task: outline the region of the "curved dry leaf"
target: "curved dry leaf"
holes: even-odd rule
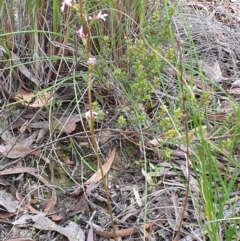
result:
[[[24,90],[20,90],[14,94],[14,98],[17,100],[23,100],[25,102],[29,103],[34,96],[34,93],[28,92]]]
[[[137,189],[133,187],[133,190],[132,190],[135,197],[136,202],[140,208],[141,206],[142,208],[143,204],[138,191]]]
[[[29,237],[24,237],[26,238],[17,238],[7,239],[4,241],[34,241],[36,240]]]
[[[11,159],[13,159],[25,157],[28,153],[32,151],[32,149],[25,147],[20,147],[4,146],[0,146],[0,152],[5,156]]]
[[[24,238],[15,238],[5,239],[5,241],[34,241],[36,240],[28,237]]]
[[[240,88],[233,88],[227,91],[229,92],[227,93],[239,95],[240,93]]]
[[[14,145],[15,142],[17,144],[14,146],[18,147],[22,146],[23,147],[30,147],[35,140],[36,136],[37,136],[37,132],[35,132],[30,136],[24,139],[19,139],[21,140],[17,141],[18,139],[18,137],[12,137],[9,133],[9,131],[5,131],[2,135],[1,137],[4,142],[6,146],[10,146]],[[1,153],[1,149],[0,151]]]
[[[45,92],[45,93],[38,95],[37,96],[36,100],[31,104],[26,105],[34,108],[39,108],[48,104],[48,106],[50,102],[53,101],[53,96],[52,92]]]
[[[209,92],[213,91],[213,88],[204,81],[197,78],[198,77],[193,77],[193,79],[190,75],[186,75],[186,78],[190,80],[192,79],[193,85],[197,86],[197,87],[206,91],[211,91]]]
[[[240,79],[237,80],[232,83],[232,87],[240,87]]]
[[[31,129],[28,125],[30,121],[31,120],[26,120],[28,121],[25,121],[21,126],[19,130],[21,134],[22,133],[26,132],[27,129],[31,134]]]
[[[22,102],[21,102],[23,105],[35,108],[39,108],[48,104],[53,100],[53,94],[50,90],[50,92],[39,93],[27,92],[23,90],[20,90],[14,94],[14,98],[17,100],[22,100]],[[35,102],[34,100],[31,104],[31,101],[33,97],[36,97]]]
[[[219,64],[218,61],[213,62],[215,63],[211,62],[213,63],[207,62],[203,62],[203,69],[206,76],[206,77],[215,83],[217,83],[221,81],[222,75],[221,69]]]
[[[63,218],[63,216],[54,214],[50,215],[47,216],[53,221],[61,221]]]
[[[88,234],[87,241],[94,241],[93,230],[92,226],[91,226],[88,232]]]
[[[0,185],[5,186],[11,186],[11,185],[7,180],[0,178]]]
[[[70,221],[70,222],[66,227],[62,227],[62,226],[56,224],[48,218],[44,216],[46,215],[44,214],[39,214],[37,215],[31,217],[33,218],[31,218],[34,223],[34,225],[37,229],[49,231],[55,231],[63,235],[68,238],[69,241],[85,241],[85,237],[84,233],[79,226],[75,223]]]
[[[81,120],[81,118],[77,115],[71,115],[73,116],[61,118],[60,120],[56,121],[54,121],[54,125],[57,125],[58,130],[63,131],[61,132],[69,133],[69,134],[73,132],[75,129],[77,124],[75,124]]]
[[[11,223],[16,226],[21,227],[27,224],[28,222],[29,224],[29,219],[30,221],[33,215],[27,214],[25,214],[23,215],[16,220]]]
[[[98,139],[101,145],[102,144],[103,145],[104,144],[108,141],[112,134],[112,131],[107,129],[108,130],[104,130],[100,132]]]
[[[89,211],[88,201],[86,195],[82,195],[79,200],[75,203],[75,205],[71,207],[67,214],[69,217],[73,216],[81,210],[81,212],[85,212]],[[89,196],[88,193],[87,195]]]
[[[13,174],[17,174],[26,172],[31,174],[37,172],[38,172],[38,170],[34,168],[26,167],[20,168],[22,167],[14,167],[12,168],[6,169],[2,171],[0,171],[0,176],[5,175]]]
[[[17,212],[15,213],[0,213],[0,220],[9,220],[10,217],[15,216],[16,216]]]
[[[0,206],[4,208],[7,212],[12,213],[16,212],[18,210],[19,206],[18,201],[16,204],[16,201],[12,201],[14,202],[5,199],[3,196],[0,196]]]
[[[1,146],[0,144],[0,153],[5,156],[11,159],[23,158],[29,154],[31,154],[38,157],[47,163],[49,167],[51,175],[51,181],[53,184],[54,172],[54,171],[51,163],[49,159],[43,156],[39,151],[35,151],[30,148],[21,146],[14,146],[14,147],[7,145],[9,146]],[[36,133],[34,133],[30,138],[29,140],[28,138],[24,144],[27,145],[32,142],[33,138],[34,140],[36,136]]]
[[[38,134],[38,132],[32,132],[34,133],[30,136],[22,140],[21,140],[18,142],[16,144],[17,147],[28,147],[26,148],[30,147],[35,140]]]
[[[161,138],[154,138],[154,139],[147,142],[147,145],[157,146],[161,145],[159,144],[164,142],[165,141]]]
[[[6,146],[7,145],[12,145],[16,142],[16,138],[12,136],[12,133],[8,130],[6,130],[2,133],[1,138],[4,142]]]
[[[104,177],[106,175],[109,170],[110,169],[115,157],[116,153],[116,147],[114,147],[107,161],[104,165],[102,165]],[[99,181],[102,179],[101,172],[99,169],[95,174],[92,174],[94,175],[83,184],[86,185],[87,185],[98,182]]]
[[[225,120],[227,116],[230,116],[226,114],[221,114],[217,113],[219,114],[213,114],[215,115],[208,114],[207,116],[208,120],[213,121],[224,121]]]
[[[69,117],[60,118],[56,120],[53,120],[52,128],[55,129],[57,129],[62,132],[69,133],[73,132],[74,131],[76,127],[76,123],[80,121],[82,119],[78,116],[80,115],[73,115]],[[32,123],[29,126],[32,128],[38,129],[41,128],[49,130],[50,123],[46,121],[44,121]]]
[[[38,170],[34,168],[26,167],[14,167],[16,168],[11,168],[1,171],[0,172],[0,176],[3,175],[15,174],[24,173],[28,173],[31,175],[32,175],[38,179],[43,183],[49,188],[52,190],[52,195],[47,204],[44,210],[46,213],[50,213],[53,212],[55,205],[56,205],[57,197],[55,188],[45,179],[40,175],[36,173]]]
[[[223,101],[222,101],[217,104],[217,108],[216,109],[217,113],[228,113],[232,111],[234,106],[233,102],[228,99]]]
[[[149,173],[145,172],[145,170],[143,169],[141,170],[143,175],[146,179],[148,183],[148,184],[153,186],[156,185],[152,179],[152,178]]]
[[[140,232],[139,228],[138,228],[135,227],[126,229],[118,230],[115,231],[116,237],[123,237],[127,236]],[[95,233],[103,237],[107,237],[111,238],[112,237],[113,239],[114,235],[113,232],[110,232],[98,230],[94,230]],[[148,224],[141,225],[142,230],[143,229],[147,229],[150,228],[155,225],[158,220],[154,221]]]
[[[27,204],[31,202],[26,202],[28,201],[24,198],[23,198],[21,194],[16,190],[16,194],[15,195],[18,202],[21,203],[21,208],[23,211],[27,210],[31,212],[31,213],[35,213],[37,214],[41,212],[39,211],[38,210],[34,208],[29,204]]]
[[[44,128],[40,129],[40,130],[37,137],[36,142],[37,143],[38,143],[43,140],[43,139],[47,134],[49,131],[47,128]]]

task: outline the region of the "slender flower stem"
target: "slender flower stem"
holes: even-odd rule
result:
[[[99,167],[101,174],[103,184],[106,195],[109,213],[113,231],[114,240],[116,241],[116,234],[114,222],[112,209],[111,205],[110,198],[107,187],[106,179],[105,179],[102,165],[100,156],[98,152],[98,148],[94,131],[94,122],[92,104],[92,92],[91,94],[92,86],[92,77],[93,67],[96,61],[96,59],[92,58],[91,55],[91,33],[90,28],[83,15],[83,7],[82,0],[80,0],[80,6],[79,15],[83,25],[83,28],[86,32],[86,42],[85,46],[86,56],[88,60],[88,97],[90,117],[89,120],[89,124],[91,136],[93,146],[96,156]],[[102,14],[100,11],[100,15],[98,17],[103,19],[104,20],[105,20],[106,14]]]
[[[86,114],[86,117],[88,120],[91,136],[93,146],[96,156],[100,171],[107,200],[111,223],[112,223],[113,235],[115,241],[116,241],[116,234],[114,222],[112,209],[111,205],[110,198],[107,187],[106,179],[105,179],[102,165],[100,156],[98,152],[98,148],[96,138],[94,132],[94,117],[95,113],[92,108],[92,75],[96,61],[97,58],[91,57],[91,33],[90,28],[94,21],[101,20],[105,21],[108,14],[103,14],[101,10],[96,17],[90,18],[91,22],[90,21],[89,25],[83,13],[83,4],[82,0],[79,0],[79,11],[76,6],[72,5],[72,0],[63,0],[62,2],[61,11],[64,11],[65,6],[71,7],[75,10],[81,21],[82,25],[80,29],[76,32],[82,40],[85,48],[86,55],[88,67],[88,94],[89,110]]]

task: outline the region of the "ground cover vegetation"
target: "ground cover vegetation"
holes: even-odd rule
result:
[[[239,97],[240,93],[240,14],[238,1],[211,1],[137,0],[133,1],[103,0],[98,1],[70,0],[42,0],[38,1],[22,0],[0,0],[0,149],[1,156],[0,167],[0,240],[119,240],[212,240],[239,240],[240,195],[239,190],[240,167],[239,160],[240,145],[239,141],[240,121]]]

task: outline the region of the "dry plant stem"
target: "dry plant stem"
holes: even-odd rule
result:
[[[188,198],[190,183],[190,172],[189,153],[189,135],[188,131],[187,114],[186,98],[186,94],[184,91],[183,69],[182,65],[183,59],[182,61],[183,49],[183,44],[181,40],[179,40],[178,43],[178,47],[180,51],[179,55],[180,57],[179,61],[180,63],[180,82],[182,94],[183,115],[184,116],[183,120],[185,129],[186,147],[186,164],[187,182],[186,193],[185,198],[183,202],[183,207],[181,215],[177,233],[173,241],[178,241],[180,237],[182,224],[183,222],[184,217],[184,213],[186,209]]]
[[[107,187],[106,179],[105,179],[102,165],[99,153],[98,154],[98,149],[96,139],[94,132],[94,122],[92,106],[92,98],[91,94],[92,86],[92,77],[93,65],[92,67],[89,63],[88,70],[88,97],[90,116],[89,122],[90,124],[90,130],[92,141],[93,146],[97,159],[97,160],[101,174],[103,184],[106,195],[109,213],[112,226],[113,234],[114,241],[116,241],[117,236],[116,235],[115,227],[114,222],[112,209],[111,205],[110,198]],[[86,56],[88,60],[89,59],[91,55],[91,34],[89,26],[86,21],[83,15],[83,5],[82,0],[80,0],[80,8],[79,12],[81,21],[82,21],[85,31],[87,31],[87,40],[85,48],[86,52]]]
[[[97,160],[101,174],[103,184],[106,195],[109,212],[112,225],[113,235],[115,241],[116,241],[116,235],[114,222],[111,204],[109,195],[107,187],[106,179],[105,179],[102,165],[100,157],[98,151],[97,143],[96,142],[96,138],[94,132],[94,120],[92,110],[92,99],[91,95],[92,81],[92,76],[91,74],[92,68],[93,67],[89,66],[88,77],[88,97],[89,103],[90,119],[89,124],[90,122],[90,130],[92,141],[93,146],[97,159]]]

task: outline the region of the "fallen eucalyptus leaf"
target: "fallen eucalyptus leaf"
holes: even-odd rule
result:
[[[19,204],[17,204],[18,202],[16,204],[16,201],[12,202],[11,202],[7,200],[2,196],[0,196],[0,206],[2,207],[10,213],[12,213],[16,212],[19,207]]]
[[[32,221],[34,222],[34,227],[41,230],[51,231],[55,231],[63,235],[68,238],[69,241],[85,241],[85,237],[84,233],[79,226],[75,223],[70,221],[71,222],[67,225],[69,226],[63,227],[61,226],[56,224],[43,214],[41,213],[42,214],[38,214],[32,217]]]
[[[221,81],[222,75],[222,74],[218,61],[213,62],[215,63],[205,62],[203,62],[203,66],[204,72],[207,78],[214,82],[215,83],[217,83]]]

